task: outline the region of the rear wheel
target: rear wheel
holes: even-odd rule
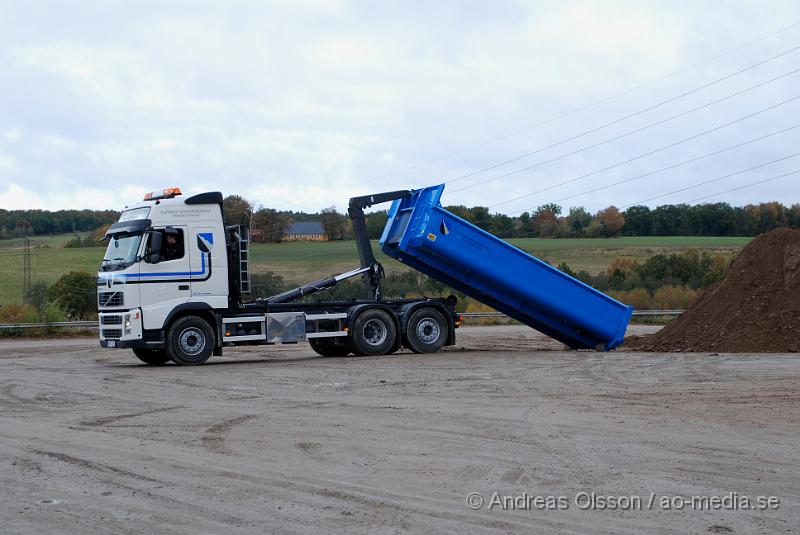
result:
[[[348,347],[334,343],[333,341],[325,338],[312,338],[308,340],[311,347],[317,354],[327,357],[341,357],[349,355],[351,351]]]
[[[139,360],[150,365],[161,365],[167,363],[170,359],[170,358],[165,349],[134,348],[132,351]]]
[[[173,362],[182,365],[196,365],[204,363],[212,354],[215,343],[214,334],[209,324],[201,318],[193,316],[188,316],[179,319],[172,324],[168,331],[167,340],[167,353]]]
[[[430,308],[422,308],[413,312],[409,318],[406,331],[407,344],[414,353],[430,353],[438,351],[446,342],[448,335],[448,324],[442,314],[437,310]]]
[[[394,349],[397,336],[397,330],[394,320],[386,311],[379,309],[370,309],[359,314],[352,326],[350,343],[354,354],[362,356],[371,356],[388,354]]]

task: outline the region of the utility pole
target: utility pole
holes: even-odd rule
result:
[[[23,287],[22,289],[23,293],[22,297],[24,303],[27,303],[30,294],[31,286],[31,260],[30,241],[28,235],[25,238],[25,248],[23,254]]]

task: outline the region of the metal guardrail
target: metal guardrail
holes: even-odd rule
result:
[[[49,328],[53,327],[94,328],[99,328],[98,321],[94,320],[95,321],[72,321],[43,323],[24,323],[4,324],[0,324],[0,330],[9,329]]]
[[[89,321],[72,321],[45,323],[26,323],[0,324],[0,330],[15,329],[46,328],[62,327],[83,328],[91,328],[95,329],[99,327],[97,320]],[[682,310],[635,310],[632,316],[678,316],[685,311]],[[464,318],[478,318],[501,317],[507,317],[504,313],[498,312],[465,312],[460,314]]]

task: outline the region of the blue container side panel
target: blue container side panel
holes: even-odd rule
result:
[[[572,347],[610,350],[622,342],[632,309],[468,222],[443,209],[439,203],[444,185],[417,190],[411,197],[393,202],[380,244],[386,254]]]

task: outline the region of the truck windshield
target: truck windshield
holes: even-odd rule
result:
[[[114,271],[124,269],[134,263],[142,237],[141,233],[137,234],[129,234],[113,235],[110,237],[108,246],[101,267],[101,271]]]

